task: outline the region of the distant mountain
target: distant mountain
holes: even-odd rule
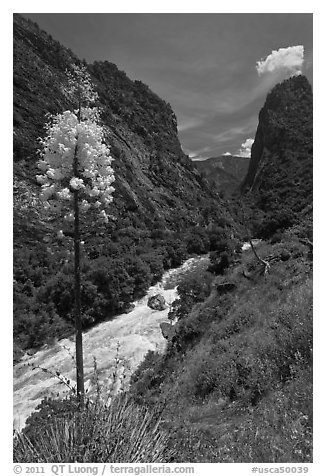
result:
[[[234,192],[239,189],[241,183],[245,178],[249,165],[249,158],[229,155],[224,155],[217,157],[213,157],[203,161],[195,161],[193,162],[195,166],[199,171],[207,180],[211,186],[219,192],[223,192],[226,196],[230,196]]]
[[[251,191],[256,206],[266,214],[266,224],[265,231],[267,235],[278,228],[284,228],[292,224],[300,222],[303,216],[311,216],[313,192],[313,104],[312,89],[310,84],[305,76],[299,75],[286,80],[274,87],[268,95],[264,105],[259,114],[259,121],[254,143],[251,152],[251,158],[248,172],[242,185],[242,192]]]

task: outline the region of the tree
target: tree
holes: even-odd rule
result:
[[[256,208],[251,208],[249,203],[246,207],[244,204],[244,199],[240,200],[240,198],[236,203],[237,207],[234,210],[236,218],[237,227],[241,226],[240,229],[244,230],[246,238],[247,239],[254,254],[257,260],[262,266],[264,276],[266,276],[270,270],[270,263],[266,260],[262,259],[258,254],[253,242],[252,233],[250,225],[253,221],[252,214],[256,213]],[[243,274],[245,277],[249,277],[244,270]],[[251,197],[247,195],[247,199],[251,200]]]
[[[98,97],[85,67],[73,65],[71,72],[67,72],[67,84],[64,90],[65,95],[72,105],[72,109],[50,117],[49,121],[46,125],[46,137],[40,140],[41,144],[40,152],[41,156],[38,165],[43,174],[37,176],[37,180],[42,186],[41,197],[48,213],[60,215],[64,220],[74,223],[74,275],[76,354],[76,371],[77,393],[82,403],[84,392],[83,357],[82,338],[80,259],[80,244],[81,240],[80,225],[80,215],[86,212],[92,207],[98,210],[100,219],[108,223],[107,208],[112,201],[114,174],[111,165],[110,149],[105,143],[105,130],[100,124],[100,115],[98,107],[91,107]],[[64,235],[63,230],[59,230],[58,235],[61,239]]]

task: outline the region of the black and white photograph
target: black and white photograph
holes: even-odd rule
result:
[[[218,13],[154,12],[34,13],[26,11],[12,13],[13,53],[13,157],[12,161],[13,207],[13,415],[11,432],[14,472],[53,474],[111,474],[115,468],[133,468],[129,473],[171,472],[196,475],[197,463],[248,463],[245,474],[267,472],[266,468],[309,474],[313,461],[313,13]]]

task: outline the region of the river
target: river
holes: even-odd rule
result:
[[[111,388],[115,394],[123,384],[126,388],[131,375],[142,361],[149,350],[163,352],[167,343],[163,337],[159,326],[161,322],[167,321],[168,308],[162,311],[154,311],[147,306],[148,297],[161,293],[169,305],[176,299],[178,279],[190,270],[208,264],[208,256],[189,258],[183,265],[178,268],[167,271],[163,276],[161,281],[149,288],[146,296],[134,303],[135,307],[131,312],[119,315],[115,318],[98,324],[83,334],[83,344],[85,387],[91,393],[95,386],[94,377],[94,357],[96,361],[99,383],[106,388]],[[14,428],[19,430],[24,427],[27,418],[45,397],[63,396],[68,389],[58,381],[57,377],[43,371],[38,366],[54,373],[58,372],[74,384],[75,380],[74,351],[74,337],[60,340],[55,344],[41,349],[32,356],[25,355],[20,363],[14,367]],[[115,367],[122,378],[113,379],[112,375]]]

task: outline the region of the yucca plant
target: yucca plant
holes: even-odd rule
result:
[[[169,447],[169,435],[162,427],[161,415],[163,408],[149,409],[136,403],[125,393],[114,397],[109,406],[97,399],[94,403],[88,400],[81,411],[76,398],[66,402],[67,410],[51,417],[47,425],[42,424],[28,427],[20,433],[16,432],[14,436],[14,461],[24,463],[85,462],[108,462],[112,463],[125,462],[131,463],[158,462],[170,462],[173,456],[173,451]]]

